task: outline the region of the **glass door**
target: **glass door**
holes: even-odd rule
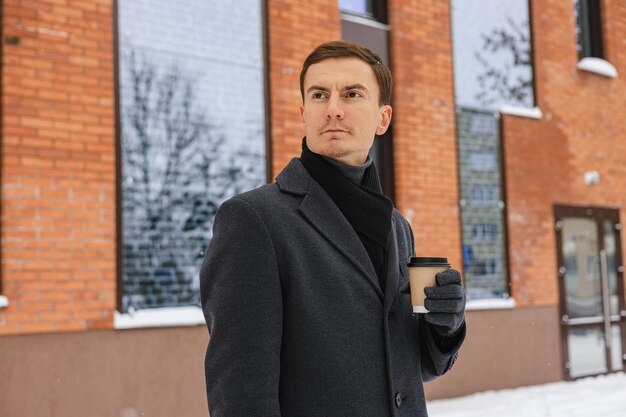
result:
[[[564,376],[567,380],[585,376],[603,374],[623,370],[626,359],[624,348],[626,337],[625,331],[626,311],[624,300],[623,265],[621,260],[619,211],[612,209],[555,206],[558,270],[560,297],[560,304],[563,363]]]

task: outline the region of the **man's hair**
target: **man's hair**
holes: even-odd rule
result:
[[[392,78],[389,68],[383,63],[379,56],[370,50],[355,43],[346,41],[332,41],[320,45],[311,52],[305,60],[300,75],[300,91],[304,102],[304,82],[306,74],[310,66],[327,59],[336,58],[344,58],[355,57],[365,62],[370,65],[375,75],[379,88],[379,105],[387,105],[391,104]]]

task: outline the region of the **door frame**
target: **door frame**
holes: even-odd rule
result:
[[[553,206],[554,212],[554,224],[556,233],[557,277],[559,292],[559,318],[561,338],[562,364],[563,376],[565,380],[573,380],[588,376],[571,377],[569,370],[568,329],[573,327],[578,328],[596,328],[604,323],[569,323],[567,317],[565,284],[564,279],[565,273],[562,246],[562,219],[566,217],[573,217],[590,219],[596,221],[597,228],[598,254],[605,250],[603,222],[608,219],[613,222],[615,235],[615,264],[617,283],[617,290],[619,295],[619,315],[616,320],[614,315],[610,321],[610,326],[618,324],[621,328],[622,358],[622,370],[626,370],[626,306],[624,286],[624,270],[621,245],[621,232],[622,226],[619,219],[619,208],[614,208],[583,206],[561,205],[556,204]],[[603,375],[618,372],[612,369],[612,361],[609,346],[605,344],[606,372],[596,375]]]

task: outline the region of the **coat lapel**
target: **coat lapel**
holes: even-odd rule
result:
[[[398,292],[399,279],[400,269],[397,239],[396,222],[395,218],[392,215],[392,223],[390,240],[387,251],[387,270],[384,299],[384,310],[386,314],[391,307]]]
[[[318,232],[322,235],[358,269],[377,293],[383,302],[383,296],[374,267],[365,248],[354,230],[340,210],[320,185],[312,179],[306,170],[295,157],[277,178],[278,185],[281,191],[304,195],[299,208],[300,212]]]
[[[315,228],[362,272],[382,300],[383,296],[373,265],[366,250],[355,231],[335,204],[317,182],[311,181],[309,191],[304,197],[299,209],[302,214],[311,224]]]

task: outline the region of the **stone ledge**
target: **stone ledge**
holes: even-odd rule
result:
[[[205,325],[202,309],[198,307],[188,306],[178,307],[143,309],[130,313],[123,314],[116,311],[114,317],[114,329],[120,329],[146,328],[155,327],[167,327],[190,326]]]
[[[603,59],[599,58],[591,57],[587,57],[580,60],[577,64],[577,69],[585,71],[603,76],[610,78],[617,78],[618,73],[615,67],[607,61]]]
[[[541,119],[543,115],[542,114],[541,110],[537,107],[528,108],[524,107],[520,107],[505,105],[499,109],[501,113],[514,116],[524,117],[536,119]]]
[[[505,299],[491,299],[471,300],[467,302],[466,307],[466,311],[485,310],[495,310],[510,309],[514,309],[516,305],[515,298],[507,298]]]

